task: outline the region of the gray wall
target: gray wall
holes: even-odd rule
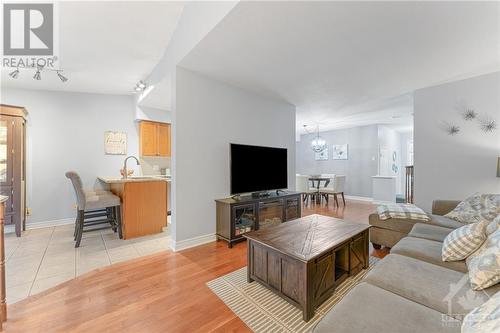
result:
[[[138,135],[135,121],[135,109],[132,96],[40,91],[13,89],[2,89],[1,103],[22,106],[29,111],[27,126],[28,137],[27,148],[27,207],[32,208],[32,216],[28,217],[28,223],[52,221],[75,217],[74,192],[69,181],[63,174],[69,170],[77,170],[81,175],[86,187],[90,188],[99,185],[96,181],[97,175],[118,175],[125,156],[104,155],[104,132],[108,130],[127,131],[128,144],[127,148],[130,155],[138,155]]]
[[[313,174],[330,173],[346,175],[346,194],[354,196],[372,197],[372,180],[371,176],[377,175],[378,169],[378,125],[366,126],[322,132],[320,135],[326,140],[329,146],[329,159],[326,161],[315,161],[315,155],[310,146],[311,141],[314,136],[313,134],[301,136],[300,141],[296,143],[296,163],[297,173],[304,174]],[[349,143],[349,160],[332,160],[331,155],[332,145]]]
[[[172,219],[175,248],[179,247],[178,242],[186,241],[197,237],[213,236],[215,232],[215,199],[230,196],[229,143],[238,143],[288,148],[288,159],[289,188],[295,189],[295,106],[286,103],[263,97],[255,93],[204,77],[190,71],[178,67],[176,73],[175,95],[173,116],[174,138],[174,148],[172,161],[173,179],[173,214]]]
[[[415,113],[414,141],[415,167],[415,195],[416,203],[425,209],[430,210],[432,200],[437,198],[450,199],[462,199],[476,191],[494,193],[500,193],[500,178],[496,177],[497,158],[500,152],[500,128],[492,133],[485,133],[480,130],[476,121],[467,122],[460,117],[460,105],[466,105],[474,109],[481,115],[488,114],[500,125],[500,72],[490,74],[419,90],[414,93]],[[448,135],[440,126],[440,122],[447,120],[460,126],[460,132],[453,136]]]

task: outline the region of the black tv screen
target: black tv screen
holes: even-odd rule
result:
[[[231,194],[237,194],[272,190],[285,189],[288,187],[287,181],[288,177],[287,172],[287,149],[236,144],[230,144],[230,150]]]

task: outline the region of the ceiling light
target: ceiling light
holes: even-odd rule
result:
[[[324,151],[327,147],[327,145],[326,140],[319,136],[319,124],[317,127],[317,131],[316,135],[311,142],[311,147],[314,152],[318,153]],[[307,125],[304,125],[305,132],[306,131],[309,135],[309,131],[307,129]]]
[[[57,74],[59,78],[61,81],[61,82],[65,83],[64,82],[68,81],[68,78],[64,76],[58,71]]]
[[[17,69],[15,70],[10,73],[9,74],[10,77],[14,79],[17,79],[19,75],[19,70]]]
[[[41,80],[41,74],[40,69],[37,69],[37,70],[34,76],[33,75],[33,79],[37,80]]]

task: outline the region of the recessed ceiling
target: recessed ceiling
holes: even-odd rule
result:
[[[377,113],[384,119],[397,119],[410,116],[414,104],[405,97],[417,89],[449,81],[500,70],[500,3],[496,2],[304,2],[240,2],[181,62],[181,66],[214,78],[284,100],[297,106],[297,129],[304,124],[321,124],[325,127],[334,127],[341,121],[356,123],[356,116],[361,123],[371,117],[374,122],[380,122]]]
[[[173,34],[184,5],[182,2],[152,1],[135,1],[61,2],[59,4],[59,52],[60,66],[69,80],[63,84],[54,72],[42,72],[42,80],[38,81],[32,79],[34,70],[21,70],[18,79],[11,79],[7,74],[13,70],[2,69],[2,86],[21,88],[118,94],[132,94],[135,84],[148,75],[161,58]]]

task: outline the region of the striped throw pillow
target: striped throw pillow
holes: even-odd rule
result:
[[[487,223],[483,222],[479,222],[466,225],[452,231],[444,240],[442,248],[442,261],[454,261],[463,260],[473,253],[483,244],[487,237],[485,230]]]

